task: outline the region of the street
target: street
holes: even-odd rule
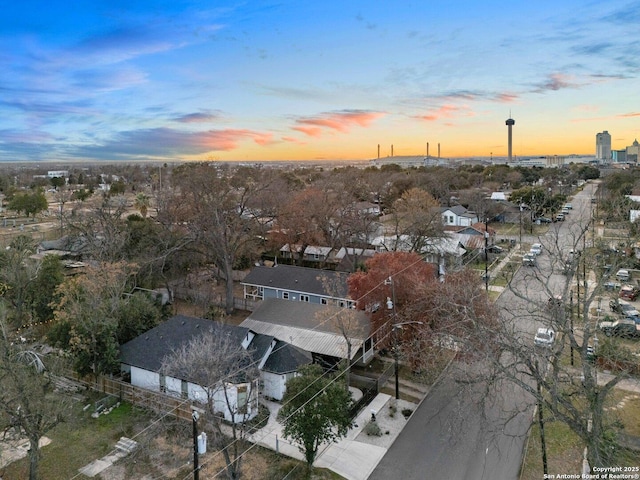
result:
[[[394,478],[422,480],[432,478],[505,480],[518,478],[528,430],[531,423],[535,406],[531,396],[511,382],[503,381],[491,386],[485,383],[473,384],[456,381],[452,372],[466,369],[470,376],[481,374],[483,366],[478,364],[467,365],[457,362],[432,389],[416,410],[404,429],[370,476],[368,480],[383,480]],[[539,239],[546,251],[538,259],[538,267],[521,267],[512,280],[511,286],[502,293],[496,303],[504,320],[510,322],[515,337],[525,344],[531,344],[535,332],[543,323],[539,308],[551,295],[564,295],[568,283],[561,271],[559,259],[582,242],[582,234],[591,217],[591,199],[598,185],[591,183],[572,198],[573,209],[567,220],[553,224],[546,235]]]

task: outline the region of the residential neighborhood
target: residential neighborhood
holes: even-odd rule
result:
[[[387,479],[392,465],[444,461],[425,454],[407,463],[400,454],[444,434],[435,425],[416,433],[413,426],[443,410],[441,427],[460,442],[478,442],[461,426],[474,420],[457,401],[474,398],[473,388],[482,383],[488,391],[508,385],[531,396],[521,408],[531,416],[516,427],[493,423],[490,428],[515,428],[520,453],[500,467],[488,460],[496,478],[541,478],[541,468],[571,469],[608,462],[631,465],[638,455],[640,320],[640,249],[634,215],[640,182],[637,171],[576,164],[563,168],[517,168],[507,165],[469,165],[448,169],[399,166],[332,169],[195,163],[170,165],[63,165],[49,172],[22,166],[0,173],[1,206],[3,366],[18,365],[20,377],[3,367],[0,418],[11,440],[28,442],[31,451],[3,446],[0,478],[24,478],[37,466],[43,478],[153,478],[149,474],[181,479],[196,469],[207,479],[219,474],[251,477],[255,458],[242,460],[253,444],[276,454],[268,458],[274,469],[307,463],[318,478]],[[66,428],[93,430],[119,416],[129,427],[105,436],[102,449],[85,440],[86,451],[66,467],[54,466]],[[306,398],[326,420],[325,428],[307,426],[295,411],[283,418],[298,398]],[[604,451],[582,427],[587,414],[602,437],[617,439]],[[34,426],[19,414],[28,406],[52,419],[51,424]],[[563,429],[569,432],[565,446],[578,463],[564,464],[568,451],[557,447],[553,436]],[[175,464],[159,462],[169,444],[176,444]],[[35,393],[25,393],[17,403],[10,392],[29,392],[27,386],[47,392],[38,403]],[[300,430],[319,439],[314,450],[294,433]],[[128,447],[112,459],[108,454],[118,441]],[[43,364],[37,370],[20,360],[27,355]],[[450,381],[456,383],[456,395],[439,390]],[[599,398],[597,409],[578,399]],[[323,385],[310,398],[304,392],[313,385]],[[540,443],[546,444],[544,467],[540,462]],[[513,365],[504,366],[504,354],[512,355]],[[368,452],[358,464],[359,448]],[[473,408],[492,398],[487,393]],[[460,429],[447,423],[460,418]],[[542,221],[564,215],[565,221]],[[144,432],[153,423],[153,437]]]

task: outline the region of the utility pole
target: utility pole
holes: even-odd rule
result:
[[[199,480],[199,475],[198,452],[198,438],[197,423],[199,416],[198,412],[194,410],[192,413],[193,437],[193,465],[194,463],[193,478],[195,480]]]
[[[485,216],[485,232],[484,234],[485,240],[485,289],[488,293],[489,280],[488,267],[488,241],[489,237],[488,226],[488,216]]]
[[[570,290],[570,310],[569,314],[570,318],[570,329],[572,338],[573,340],[573,321],[574,323],[573,316],[573,290]],[[573,344],[574,343],[570,342],[570,362],[571,366],[574,366],[574,353]]]

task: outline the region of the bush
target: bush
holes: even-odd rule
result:
[[[372,436],[381,436],[382,432],[380,428],[376,422],[372,421],[369,421],[365,426],[363,430],[367,435]]]

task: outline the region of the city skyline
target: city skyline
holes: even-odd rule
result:
[[[507,157],[507,118],[513,118],[513,156],[556,155],[595,155],[597,132],[609,131],[612,149],[623,149],[640,136],[640,110],[632,101],[639,90],[640,45],[635,32],[640,16],[639,1],[583,2],[439,2],[336,2],[207,2],[201,1],[81,2],[72,6],[60,0],[30,0],[8,4],[0,21],[0,66],[0,161],[137,161],[220,160],[239,161],[372,159],[391,155],[391,145],[395,156],[426,155],[428,142],[432,157],[440,144],[442,157]]]

